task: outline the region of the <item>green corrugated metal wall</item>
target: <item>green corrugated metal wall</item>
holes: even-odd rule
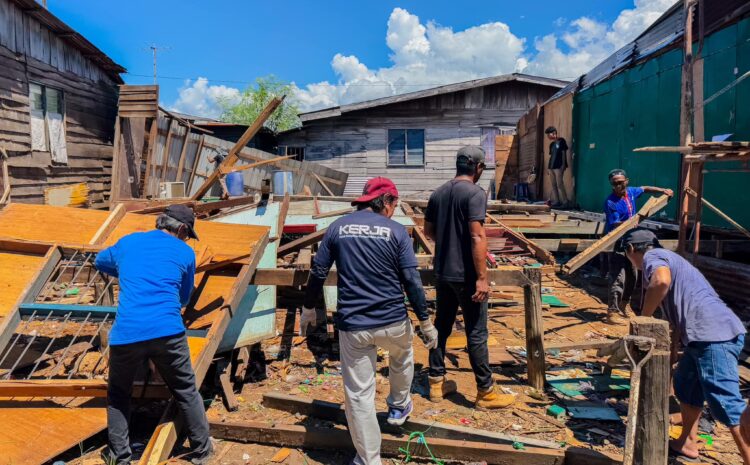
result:
[[[574,141],[577,201],[586,210],[601,211],[604,200],[611,191],[606,174],[617,167],[627,170],[632,185],[653,185],[677,190],[679,183],[679,155],[660,153],[633,153],[632,148],[653,145],[677,145],[679,141],[679,106],[682,54],[681,50],[673,50],[618,74],[607,80],[577,94],[574,100]],[[709,97],[750,69],[750,18],[708,36],[704,43],[704,98]],[[750,140],[750,78],[704,107],[706,140],[717,134],[734,133],[732,140]],[[750,227],[750,210],[741,199],[748,198],[746,186],[750,181],[750,173],[709,173],[705,175],[704,197],[710,201],[746,227]],[[729,226],[704,208],[703,217],[706,225]],[[707,170],[739,168],[739,163],[707,163]],[[660,215],[674,219],[677,211],[677,202],[673,201]]]

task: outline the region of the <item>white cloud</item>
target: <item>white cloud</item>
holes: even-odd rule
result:
[[[661,15],[676,0],[634,0],[634,8],[622,10],[611,25],[586,16],[575,19],[558,18],[553,23],[561,32],[529,39],[515,35],[506,23],[490,22],[458,31],[431,21],[424,22],[417,16],[402,8],[395,8],[388,19],[385,39],[392,65],[380,68],[370,68],[356,56],[336,53],[330,64],[338,82],[323,81],[299,87],[294,85],[296,102],[302,112],[408,92],[450,83],[515,72],[522,72],[544,76],[572,79],[586,72],[643,31]],[[180,111],[216,117],[220,112],[216,98],[239,98],[240,90],[229,87],[209,85],[207,80],[201,78],[182,87],[174,108]]]
[[[178,92],[178,98],[172,106],[172,110],[192,115],[213,118],[220,116],[222,110],[218,102],[224,99],[230,102],[236,102],[240,100],[240,90],[235,88],[222,85],[209,85],[208,78],[200,77],[194,81],[187,80]]]

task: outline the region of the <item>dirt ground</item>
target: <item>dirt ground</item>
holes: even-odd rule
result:
[[[611,406],[620,417],[619,421],[584,420],[564,417],[556,421],[545,413],[551,404],[563,405],[565,398],[549,387],[542,398],[527,387],[523,360],[493,366],[494,378],[499,388],[517,397],[513,406],[498,411],[484,412],[473,409],[476,392],[474,379],[459,329],[451,339],[457,348],[449,350],[447,358],[448,377],[458,383],[458,392],[437,404],[427,400],[427,351],[419,338],[415,337],[415,378],[412,388],[415,418],[520,435],[621,455],[624,438],[628,390],[585,393],[586,399]],[[284,311],[277,319],[280,336],[262,344],[267,365],[264,369],[258,365],[250,376],[259,380],[245,383],[237,398],[240,408],[234,412],[227,412],[220,398],[216,397],[208,412],[209,418],[216,421],[237,421],[248,420],[273,424],[332,424],[264,407],[262,401],[264,393],[275,392],[307,398],[338,402],[344,402],[339,362],[335,360],[335,347],[324,333],[316,343],[284,333]],[[594,271],[585,270],[569,281],[545,274],[542,293],[555,295],[566,307],[546,307],[544,313],[545,343],[579,342],[619,337],[628,333],[628,324],[612,325],[602,322],[606,312],[605,284]],[[525,347],[522,293],[510,289],[495,289],[521,303],[516,307],[499,307],[489,312],[490,352],[503,354],[502,359],[513,360],[505,351],[506,347]],[[268,464],[281,448],[268,446],[218,441],[214,464]],[[742,463],[727,429],[717,424],[705,424],[714,429],[710,436],[712,443],[703,449],[703,463],[738,465]],[[576,351],[547,354],[548,375],[556,369],[578,369],[591,373],[601,372],[605,360],[596,358],[594,350]],[[282,463],[293,465],[331,464],[349,464],[354,454],[341,451],[292,450]],[[385,399],[388,393],[387,354],[381,351],[378,358],[377,407],[380,412],[386,410]],[[89,465],[97,464],[93,451],[70,463]],[[401,464],[403,458],[387,458],[385,464]],[[672,401],[671,412],[679,412],[676,403]],[[674,425],[670,433],[678,434],[680,426]],[[285,343],[292,345],[286,360]],[[169,463],[188,463],[173,458]],[[316,360],[311,348],[319,355]]]

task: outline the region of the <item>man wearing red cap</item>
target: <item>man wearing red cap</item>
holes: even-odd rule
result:
[[[300,328],[305,334],[310,326],[317,326],[316,305],[320,299],[323,284],[331,267],[335,262],[338,274],[338,300],[335,322],[338,327],[348,427],[357,453],[353,463],[357,465],[379,465],[381,437],[375,407],[377,347],[382,347],[389,352],[389,370],[390,394],[387,399],[389,409],[387,422],[393,425],[403,425],[413,409],[410,392],[414,372],[412,347],[413,331],[404,300],[404,289],[419,321],[423,340],[428,349],[437,344],[437,332],[429,317],[411,239],[404,226],[390,219],[398,205],[398,191],[390,179],[379,177],[367,181],[362,196],[351,202],[358,210],[333,222],[328,228],[313,261],[307,287]]]

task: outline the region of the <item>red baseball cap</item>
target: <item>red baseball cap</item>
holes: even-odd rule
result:
[[[363,195],[352,201],[352,206],[361,203],[365,203],[384,194],[389,194],[397,199],[399,195],[398,191],[394,183],[390,179],[382,177],[376,177],[367,181],[363,190]]]

